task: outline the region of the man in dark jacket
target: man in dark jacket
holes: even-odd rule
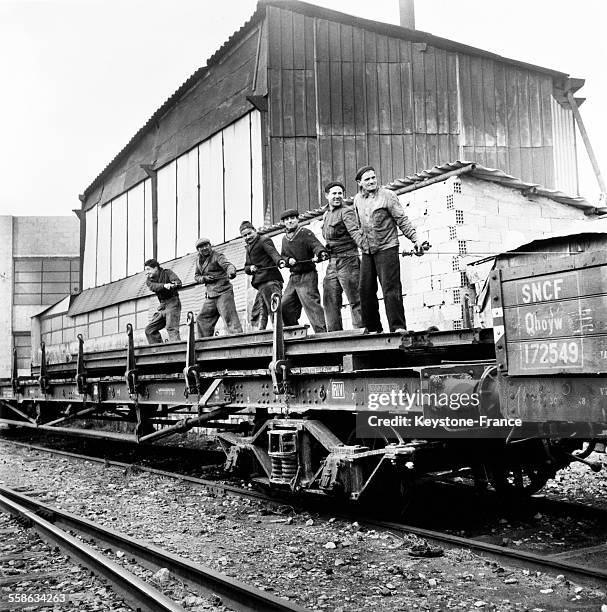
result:
[[[281,219],[284,223],[286,232],[283,238],[281,255],[285,259],[290,270],[290,277],[282,299],[282,313],[285,326],[297,325],[303,307],[315,332],[319,333],[326,331],[324,312],[321,305],[318,287],[318,274],[313,260],[323,261],[328,258],[328,253],[322,244],[308,228],[299,227],[298,211],[293,209],[282,212]]]
[[[178,294],[178,289],[182,287],[182,282],[172,270],[161,268],[156,259],[148,259],[144,264],[144,269],[147,276],[146,284],[150,290],[156,294],[160,303],[150,322],[144,330],[149,344],[162,343],[160,330],[166,327],[169,341],[180,341],[179,329],[181,310],[181,304]]]
[[[357,245],[348,231],[348,227],[353,228],[357,226],[356,215],[352,206],[344,204],[345,186],[340,182],[331,182],[325,186],[325,196],[328,202],[328,208],[323,217],[322,233],[330,255],[329,263],[323,282],[323,302],[327,331],[337,331],[343,329],[341,313],[342,303],[342,293],[345,292],[350,306],[352,317],[352,324],[354,328],[364,327],[362,322],[358,284],[359,284],[360,264]]]
[[[410,240],[414,243],[414,250],[417,255],[422,255],[424,251],[414,228],[405,214],[403,208],[394,192],[379,186],[375,171],[372,166],[366,166],[359,169],[355,178],[359,186],[359,190],[354,199],[354,207],[357,218],[358,228],[349,231],[362,251],[362,257],[359,287],[363,322],[369,332],[382,332],[377,295],[377,278],[381,284],[390,331],[405,332],[406,328],[400,272],[398,228]]]
[[[208,238],[200,238],[196,243],[196,248],[199,254],[196,262],[195,281],[206,286],[205,300],[197,319],[198,334],[200,338],[213,336],[215,327],[219,317],[223,318],[228,334],[242,333],[242,327],[236,309],[233,289],[230,279],[236,278],[236,268],[224,255],[212,249],[211,243]]]
[[[240,232],[245,241],[246,256],[244,269],[246,274],[252,275],[251,284],[258,292],[256,299],[256,304],[259,311],[259,325],[258,329],[262,330],[266,328],[268,319],[268,312],[273,321],[273,316],[270,309],[270,300],[273,293],[282,294],[283,279],[279,269],[285,267],[285,262],[281,257],[270,238],[258,234],[251,222],[243,221],[240,226]]]

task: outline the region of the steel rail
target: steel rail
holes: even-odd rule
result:
[[[154,612],[184,612],[184,608],[180,606],[153,587],[99,552],[35,513],[31,508],[37,509],[35,504],[30,503],[30,499],[14,494],[9,490],[0,488],[0,507],[10,514],[24,518],[30,523],[45,541],[51,542],[66,552],[69,556],[107,580],[112,584],[116,591],[130,603],[142,609]]]
[[[303,607],[265,592],[197,563],[161,549],[148,542],[125,535],[81,517],[31,498],[21,493],[6,487],[0,487],[0,505],[7,507],[23,507],[29,518],[34,518],[45,523],[44,529],[52,528],[53,533],[68,537],[76,543],[81,544],[78,540],[66,534],[52,524],[36,516],[35,512],[40,512],[52,516],[53,522],[67,529],[74,530],[105,545],[118,549],[136,557],[142,564],[156,568],[167,568],[171,574],[179,577],[208,595],[219,595],[227,606],[242,612],[308,612]],[[146,610],[167,610],[182,611],[182,608],[148,585],[143,583],[153,597],[157,598],[161,605],[154,606],[146,603]],[[129,573],[90,548],[95,555],[97,563],[106,562],[119,570],[120,578]]]
[[[368,527],[404,534],[411,534],[438,543],[452,547],[469,549],[493,558],[508,559],[528,567],[532,566],[540,570],[562,573],[566,572],[569,578],[597,582],[604,588],[607,584],[607,570],[576,564],[552,555],[544,555],[506,548],[471,538],[467,538],[411,525],[387,521],[372,519],[349,513],[332,511],[331,516],[345,520],[358,522]],[[81,455],[34,446],[22,443],[17,444],[45,452],[54,453],[97,462],[112,466],[134,469],[188,482],[208,488],[213,491],[257,500],[279,505],[292,504],[294,500],[278,499],[259,492],[194,477],[156,469]]]

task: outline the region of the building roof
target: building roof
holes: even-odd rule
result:
[[[507,58],[491,52],[437,36],[418,30],[413,30],[396,25],[364,19],[297,0],[259,0],[255,12],[208,60],[206,64],[193,73],[158,109],[104,168],[84,191],[86,197],[132,148],[148,130],[152,126],[175,105],[184,94],[214,65],[220,62],[223,57],[265,14],[266,7],[272,6],[288,10],[312,17],[333,21],[372,31],[389,36],[427,44],[450,51],[489,58],[523,68],[544,73],[563,80],[567,79],[568,74],[517,60]],[[578,80],[575,88],[580,88],[583,81]]]

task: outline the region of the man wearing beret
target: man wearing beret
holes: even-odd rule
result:
[[[309,229],[304,227],[299,227],[299,215],[297,210],[292,209],[282,212],[281,219],[284,223],[286,232],[283,238],[281,255],[290,269],[290,277],[282,299],[282,314],[285,326],[297,325],[303,307],[314,331],[318,333],[326,331],[324,312],[321,305],[318,287],[318,276],[313,259],[323,261],[328,258],[328,254],[323,245]]]
[[[357,245],[348,230],[357,227],[356,214],[353,207],[344,203],[345,187],[341,182],[336,181],[326,184],[324,191],[328,204],[328,208],[323,217],[322,234],[325,240],[330,257],[328,266],[323,282],[323,302],[327,331],[337,331],[343,329],[341,313],[342,303],[342,293],[345,293],[349,303],[352,316],[352,324],[354,328],[364,327],[361,315],[359,291],[358,287],[360,271],[360,264]]]
[[[418,255],[423,255],[423,248],[417,237],[416,231],[405,214],[402,206],[393,191],[379,187],[374,166],[364,166],[358,170],[355,178],[360,188],[353,201],[359,227],[351,232],[362,253],[361,269],[359,287],[363,322],[369,332],[382,332],[382,326],[380,320],[377,293],[377,278],[381,284],[390,331],[402,332],[406,331],[406,323],[402,298],[400,271],[398,229],[414,244],[414,252]]]
[[[214,336],[215,326],[220,316],[224,321],[228,334],[242,333],[242,328],[235,305],[233,288],[230,279],[236,278],[236,267],[222,254],[212,249],[211,243],[208,238],[201,238],[195,243],[198,254],[194,279],[198,283],[204,284],[206,289],[204,302],[196,320],[199,338]]]
[[[270,301],[273,293],[282,294],[283,279],[279,269],[285,267],[285,262],[276,249],[271,239],[265,236],[260,236],[250,221],[242,221],[239,230],[245,242],[246,255],[244,271],[251,276],[251,284],[258,292],[253,309],[258,311],[259,330],[267,328],[268,314],[273,317],[270,307]]]

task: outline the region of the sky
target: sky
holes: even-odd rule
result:
[[[81,206],[78,197],[164,101],[255,12],[255,0],[210,1],[195,0],[0,0],[0,109],[2,144],[0,148],[0,215],[70,215],[72,210]],[[588,98],[580,109],[603,173],[607,180],[607,73],[603,64],[607,49],[603,27],[607,20],[607,3],[602,0],[578,0],[574,4],[560,0],[415,0],[416,29],[516,59],[558,70],[587,82],[575,96]],[[398,23],[398,0],[317,0],[313,3],[376,21]],[[599,191],[581,141],[578,145],[582,195],[597,204]]]

